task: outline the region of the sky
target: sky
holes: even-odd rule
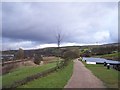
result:
[[[101,44],[114,43],[118,42],[118,3],[116,2],[6,2],[2,3],[2,49],[5,50],[17,49],[21,48],[26,49],[35,49],[49,47],[56,47],[57,45],[57,36],[59,32],[62,38],[61,42],[61,46],[85,45],[92,45]]]

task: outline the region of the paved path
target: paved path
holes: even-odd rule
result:
[[[66,86],[63,88],[105,88],[105,87],[101,81],[95,76],[91,73],[91,71],[86,68],[83,63],[77,60],[75,60],[74,63],[74,67],[73,74],[71,78],[68,82]]]

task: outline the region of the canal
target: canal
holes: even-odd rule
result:
[[[83,57],[83,60],[89,61],[90,62],[103,63],[105,62],[111,64],[120,64],[120,61],[106,60],[108,59],[100,58],[88,57]]]
[[[101,58],[87,57],[83,57],[83,60],[87,62],[96,62],[96,64],[104,64],[104,62],[109,63],[111,68],[115,69],[119,71],[120,71],[120,61],[106,60],[108,59]]]

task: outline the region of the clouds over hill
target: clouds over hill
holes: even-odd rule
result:
[[[31,3],[33,2],[25,3],[16,3],[12,2],[8,3],[8,2],[2,4],[2,20],[3,48],[19,48],[17,47],[30,48],[38,47],[41,45],[47,44],[51,44],[52,45],[56,43],[56,33],[61,32],[63,36],[63,41],[64,45],[69,43],[80,44],[93,44],[97,42],[102,43],[118,42],[118,5],[117,3],[109,2],[104,3],[104,2],[99,3],[95,2],[83,3],[84,2],[78,3],[67,3],[63,2],[59,3],[53,2],[45,3],[39,2],[41,3]]]

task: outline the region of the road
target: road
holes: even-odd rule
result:
[[[105,86],[104,86],[102,81],[100,81],[97,77],[93,75],[91,71],[87,69],[81,61],[78,61],[77,59],[75,60],[74,61],[74,67],[72,76],[65,87],[63,88],[105,88]]]

